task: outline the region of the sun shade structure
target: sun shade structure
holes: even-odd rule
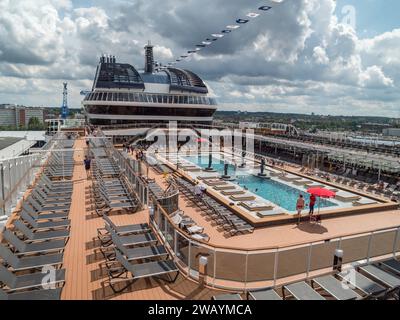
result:
[[[323,188],[310,188],[306,191],[309,193],[314,195],[318,197],[325,198],[331,198],[335,197],[336,193],[330,190]]]

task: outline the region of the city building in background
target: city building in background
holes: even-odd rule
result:
[[[43,124],[45,119],[45,109],[38,107],[28,107],[16,105],[6,104],[2,104],[4,105],[0,105],[0,127],[12,127],[21,128],[28,127],[32,119],[36,119],[37,124]]]
[[[386,136],[400,137],[400,128],[386,128],[388,129],[383,129],[383,135]]]

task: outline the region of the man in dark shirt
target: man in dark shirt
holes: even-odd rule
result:
[[[85,168],[87,175],[87,177],[90,177],[91,160],[91,159],[88,158],[88,156],[85,156],[84,163]]]

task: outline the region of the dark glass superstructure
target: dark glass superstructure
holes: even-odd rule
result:
[[[145,47],[145,68],[143,72],[139,72],[131,65],[117,62],[114,56],[100,58],[91,92],[87,93],[82,103],[89,123],[97,125],[104,125],[138,123],[161,123],[171,121],[190,123],[211,124],[217,105],[215,99],[209,97],[208,88],[200,77],[191,71],[177,68],[164,68],[154,70],[154,60],[152,56],[153,48],[150,44]]]

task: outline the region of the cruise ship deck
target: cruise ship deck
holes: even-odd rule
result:
[[[266,227],[257,227],[250,233],[245,234],[229,235],[204,214],[204,210],[192,199],[180,192],[178,196],[178,210],[192,220],[193,224],[203,228],[202,233],[208,235],[208,240],[196,238],[178,225],[174,225],[173,218],[165,216],[161,221],[153,216],[166,213],[158,204],[154,209],[150,194],[144,195],[136,184],[135,194],[150,199],[140,209],[121,212],[109,211],[108,216],[116,226],[149,224],[159,243],[165,246],[179,269],[179,276],[171,283],[152,277],[137,280],[128,289],[117,293],[112,290],[108,283],[104,256],[100,252],[101,245],[98,238],[98,228],[104,228],[105,222],[101,216],[97,215],[91,194],[94,177],[88,177],[82,162],[88,152],[84,137],[76,139],[71,150],[73,159],[71,206],[69,210],[70,228],[69,238],[63,251],[62,268],[66,270],[65,281],[62,287],[61,299],[68,300],[74,299],[83,300],[121,299],[136,300],[157,299],[161,300],[180,299],[203,300],[229,292],[247,293],[253,290],[264,288],[279,288],[286,284],[331,273],[334,250],[339,247],[345,252],[343,265],[368,263],[396,256],[400,248],[400,236],[399,232],[400,220],[399,210],[386,210],[326,219],[321,224],[303,223],[299,225],[292,223]],[[169,176],[143,164],[142,169],[135,178],[150,181],[166,191],[170,186],[169,179],[173,172]],[[5,227],[12,230],[15,222],[21,217],[21,200]],[[115,150],[128,163],[137,161],[135,155]],[[207,257],[209,266],[204,271],[199,262],[200,257]],[[28,189],[23,199],[27,199],[32,189]],[[142,177],[142,172],[147,172],[147,177]],[[121,171],[127,175],[127,167]],[[165,226],[165,230],[160,230],[160,226]]]

